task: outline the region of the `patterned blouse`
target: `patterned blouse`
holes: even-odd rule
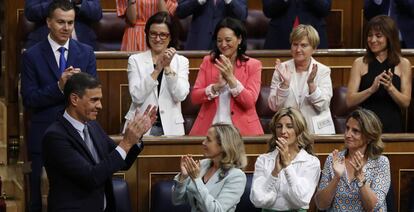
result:
[[[378,202],[373,211],[387,211],[386,203],[385,199],[390,186],[390,166],[388,158],[382,155],[375,159],[368,158],[366,165],[363,168],[367,182],[370,183],[370,188],[374,191],[378,198]],[[341,178],[337,188],[336,193],[330,208],[326,211],[364,211],[356,179],[354,179],[349,183],[347,171]],[[332,154],[330,154],[326,160],[322,174],[318,190],[321,190],[328,186],[329,182],[334,178],[334,171],[332,167]],[[347,150],[340,151],[340,157],[345,157]]]
[[[146,50],[146,45],[145,32],[144,32],[146,21],[154,14],[158,12],[158,0],[136,0],[137,20],[135,26],[127,25],[125,29],[122,41],[121,51],[142,51]],[[116,0],[117,15],[121,17],[126,16],[126,13],[128,5],[128,0]],[[165,0],[167,9],[170,15],[174,15],[177,5],[177,0]]]

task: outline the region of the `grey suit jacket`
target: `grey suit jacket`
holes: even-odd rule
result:
[[[244,172],[236,167],[229,170],[223,179],[219,180],[219,175],[222,171],[220,168],[209,180],[205,185],[202,178],[210,166],[212,160],[208,159],[200,160],[200,177],[194,180],[189,177],[181,183],[179,181],[179,174],[174,177],[175,183],[172,189],[173,190],[172,199],[173,204],[177,205],[186,203],[190,204],[193,212],[198,211],[212,212],[225,211],[235,211],[237,205],[244,191],[246,183],[246,176]]]

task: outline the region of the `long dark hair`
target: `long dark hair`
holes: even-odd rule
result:
[[[246,48],[247,50],[246,35],[246,30],[244,26],[241,22],[242,21],[233,18],[227,17],[222,20],[216,27],[214,32],[213,39],[214,45],[212,50],[210,54],[211,56],[211,62],[215,63],[215,59],[218,58],[221,53],[217,45],[217,36],[220,29],[224,28],[228,28],[232,30],[236,36],[236,37],[241,38],[241,42],[238,47],[237,52],[236,60],[243,62],[244,62],[250,59],[245,55]]]
[[[385,36],[387,40],[387,51],[388,65],[392,67],[398,65],[400,62],[401,50],[399,38],[399,30],[396,24],[393,19],[388,16],[384,15],[380,15],[372,18],[368,23],[365,30],[364,34],[364,38],[367,39],[370,32],[374,30],[381,32]],[[369,63],[375,60],[375,55],[368,46],[368,41],[365,45],[366,47],[366,52],[363,58],[364,63]]]

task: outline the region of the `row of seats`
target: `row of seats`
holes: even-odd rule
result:
[[[163,180],[165,181],[160,181],[155,184],[152,188],[151,193],[151,212],[163,212],[167,211],[174,212],[182,212],[191,210],[190,206],[187,204],[182,205],[174,206],[171,201],[172,197],[172,193],[171,189],[174,182],[173,180]],[[246,174],[247,179],[246,183],[245,190],[236,208],[236,212],[259,212],[262,210],[254,207],[249,198],[250,194],[251,187],[253,174],[248,173],[250,174]]]
[[[117,16],[116,12],[103,12],[103,16],[100,21],[92,26],[97,35],[97,51],[116,51],[120,49],[122,38],[126,25],[125,20]],[[248,17],[246,21],[248,49],[263,49],[269,19],[265,16],[261,10],[249,10]],[[26,43],[28,33],[34,30],[36,24],[27,20],[22,12],[19,17],[18,28],[18,45],[19,51],[23,48],[25,41]],[[175,18],[177,28],[179,35],[179,49],[183,49],[183,47],[187,38],[187,34],[191,21],[191,16],[185,19],[181,19]]]
[[[336,133],[343,133],[345,130],[345,121],[346,117],[354,108],[348,108],[346,105],[346,94],[347,88],[342,86],[333,89],[333,96],[331,100],[330,107],[333,120],[335,127]],[[270,109],[268,105],[268,97],[270,93],[270,86],[262,86],[260,90],[259,96],[256,105],[256,109],[263,129],[266,135],[270,133],[269,128],[269,124],[275,112]],[[184,119],[184,123],[185,133],[188,135],[194,123],[200,109],[200,105],[193,105],[191,101],[190,94],[182,104],[182,112]]]

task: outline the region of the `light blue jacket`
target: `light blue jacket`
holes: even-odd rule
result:
[[[172,189],[172,201],[174,205],[189,203],[193,212],[198,211],[210,212],[229,211],[235,211],[237,205],[244,191],[246,183],[246,176],[244,172],[237,168],[231,168],[223,179],[219,180],[219,175],[222,171],[221,169],[217,170],[205,185],[202,179],[211,164],[211,159],[205,159],[200,161],[200,177],[193,180],[189,177],[182,183],[179,182],[179,174],[174,177],[175,183]]]

